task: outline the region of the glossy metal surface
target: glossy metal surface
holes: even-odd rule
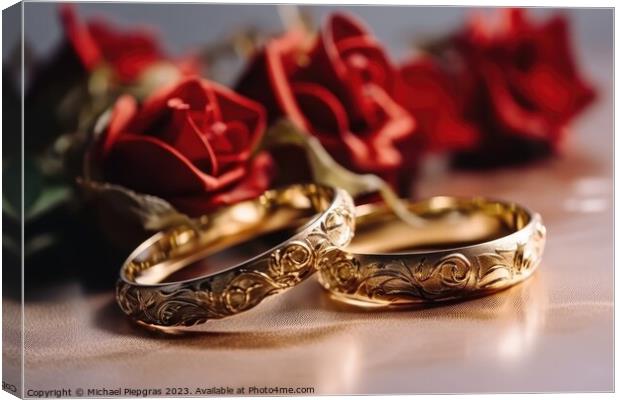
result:
[[[334,248],[342,247],[349,243],[353,235],[355,222],[353,201],[346,191],[312,184],[305,184],[267,191],[255,200],[241,202],[200,218],[194,225],[183,225],[170,230],[158,233],[140,245],[123,264],[116,288],[116,297],[120,308],[135,321],[155,327],[174,328],[192,327],[216,319],[229,317],[253,308],[269,297],[296,286],[315,272],[317,261]],[[175,274],[205,261],[208,257],[234,244],[251,243],[258,238],[285,228],[293,229],[281,242],[264,252],[257,253],[239,262],[226,263],[223,270],[209,269],[195,277],[167,279]],[[301,217],[304,213],[315,214],[309,221]]]
[[[456,300],[490,294],[522,282],[534,273],[541,262],[546,236],[546,229],[539,214],[531,212],[518,204],[481,198],[463,198],[438,196],[408,204],[409,210],[423,222],[414,228],[402,221],[386,206],[371,204],[357,207],[356,234],[351,245],[344,248],[333,248],[319,260],[319,281],[337,300],[363,307],[391,307]]]

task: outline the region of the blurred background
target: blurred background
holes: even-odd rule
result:
[[[264,32],[277,33],[285,29],[283,22],[291,11],[291,6],[261,5],[186,4],[152,4],[146,7],[140,4],[84,3],[79,5],[78,12],[81,17],[104,16],[122,26],[147,26],[157,32],[166,52],[172,55],[183,55],[210,42],[216,42],[229,37],[236,32],[252,27]],[[424,40],[459,28],[472,13],[489,13],[492,9],[466,7],[382,6],[299,6],[308,11],[318,24],[327,14],[336,11],[351,12],[363,19],[389,51],[396,61],[410,54],[416,44]],[[575,9],[555,10],[547,8],[531,8],[531,12],[538,17],[545,18],[559,10],[569,16],[577,55],[587,76],[604,75],[606,71],[596,63],[590,63],[585,60],[608,53],[611,48],[613,35],[613,14],[607,9]],[[24,37],[37,58],[47,56],[62,39],[62,30],[58,16],[58,3],[29,3],[25,4],[24,23],[28,27]],[[231,69],[227,83],[231,83],[240,71]],[[3,58],[8,56],[9,47],[3,49]],[[16,37],[8,42],[18,43]],[[612,54],[607,54],[610,63]]]

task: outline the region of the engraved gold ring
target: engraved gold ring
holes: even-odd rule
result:
[[[424,201],[408,204],[410,211],[421,218],[422,227],[413,228],[399,220],[386,206],[368,205],[356,207],[356,235],[350,245],[343,249],[333,248],[321,256],[319,267],[319,280],[335,299],[361,306],[393,306],[443,301],[483,295],[503,289],[522,281],[531,275],[540,263],[545,243],[546,230],[540,216],[516,204],[479,198],[434,197]]]
[[[137,322],[158,328],[175,327],[190,327],[210,320],[231,316],[255,307],[266,298],[296,285],[314,273],[319,259],[333,248],[346,246],[353,236],[355,219],[353,201],[345,190],[312,184],[307,184],[266,191],[258,199],[238,203],[202,217],[189,224],[156,234],[138,247],[123,264],[116,290],[116,298],[121,309]],[[217,255],[226,250],[238,259],[242,253],[240,245],[251,254],[246,258],[224,266]],[[278,244],[259,251],[251,244],[261,237],[269,237]],[[276,236],[285,229],[289,230],[282,236]]]

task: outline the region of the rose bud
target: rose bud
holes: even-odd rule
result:
[[[64,4],[60,10],[61,18],[66,38],[75,54],[86,71],[91,73],[97,69],[106,66],[111,70],[114,78],[122,84],[136,83],[149,68],[161,68],[168,67],[165,72],[169,75],[169,67],[174,66],[179,76],[183,74],[188,75],[198,73],[196,61],[192,58],[181,59],[174,62],[164,55],[153,32],[148,29],[138,29],[122,31],[103,19],[96,19],[83,23],[79,20],[74,7],[69,4]]]
[[[27,147],[39,149],[48,146],[62,134],[71,134],[78,130],[90,128],[95,118],[109,106],[120,92],[129,92],[142,98],[155,88],[172,83],[184,75],[197,73],[198,63],[192,56],[179,60],[171,60],[164,55],[155,36],[148,29],[134,30],[121,30],[102,19],[94,19],[84,23],[80,21],[73,4],[64,4],[59,7],[60,20],[64,32],[62,41],[48,59],[33,64],[25,98],[25,108],[28,122],[25,127]]]
[[[329,153],[342,165],[357,172],[376,173],[389,178],[395,171],[415,164],[415,160],[405,159],[398,148],[400,142],[414,133],[415,119],[393,99],[397,82],[397,71],[390,61],[378,40],[357,20],[350,16],[334,13],[328,19],[316,38],[302,32],[293,30],[272,40],[256,55],[236,86],[239,92],[264,104],[268,110],[270,122],[282,117],[288,118],[301,129],[317,137]],[[293,164],[299,166],[299,159],[295,159]]]
[[[472,167],[489,167],[514,163],[520,163],[546,156],[558,151],[567,131],[568,123],[588,106],[595,97],[595,91],[578,70],[570,44],[567,20],[562,16],[556,16],[542,23],[535,23],[527,19],[526,11],[522,9],[505,10],[503,24],[496,29],[492,29],[481,19],[474,19],[466,29],[453,39],[453,47],[460,61],[456,65],[462,64],[458,78],[463,86],[464,102],[467,106],[464,112],[465,118],[478,127],[480,138],[479,146],[473,151],[460,154],[456,159],[458,165]]]
[[[458,84],[451,75],[445,72],[441,65],[427,55],[408,60],[400,66],[400,75],[402,82],[398,91],[398,100],[415,118],[418,125],[418,134],[412,136],[413,142],[403,146],[403,150],[418,154],[422,152],[429,153],[439,153],[452,152],[457,150],[470,149],[477,144],[478,135],[477,128],[464,119],[463,112],[465,105],[462,98],[458,96]]]
[[[179,210],[191,216],[196,216],[220,206],[256,197],[268,188],[272,172],[271,157],[266,153],[252,154],[265,130],[265,112],[261,105],[215,83],[195,78],[187,78],[178,83],[155,92],[139,106],[132,96],[126,95],[119,98],[113,108],[107,129],[97,143],[97,152],[104,181],[121,185],[138,192],[157,196],[167,200]]]

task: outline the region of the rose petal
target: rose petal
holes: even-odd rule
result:
[[[338,50],[340,54],[340,58],[346,60],[348,57],[361,56],[366,60],[366,69],[374,74],[370,74],[370,82],[381,86],[389,92],[392,88],[394,81],[394,69],[380,43],[375,38],[368,36],[363,36],[345,39],[336,44]]]
[[[535,63],[526,71],[513,71],[511,78],[515,80],[514,89],[534,104],[534,107],[539,108],[549,113],[549,117],[555,119],[557,124],[563,125],[592,101],[594,97],[594,91],[579,75],[570,45],[567,21],[562,17],[555,17],[539,28],[531,28],[527,36],[521,40],[536,49],[535,54]]]
[[[334,42],[338,42],[345,39],[353,36],[357,37],[367,35],[368,30],[360,20],[349,14],[341,13],[336,12],[330,15],[329,19],[326,25],[331,37]]]
[[[458,95],[456,89],[448,83],[449,77],[429,58],[423,57],[405,63],[401,68],[400,72],[403,82],[400,88],[399,102],[414,115],[419,125],[419,131],[424,137],[424,146],[426,151],[435,152],[465,149],[471,148],[477,143],[478,135],[477,130],[463,118],[463,112],[458,105]]]
[[[211,103],[209,97],[210,93],[204,89],[198,77],[193,76],[185,78],[179,82],[173,83],[156,91],[144,101],[139,115],[131,126],[131,130],[135,132],[143,132],[147,130],[150,125],[155,125],[163,117],[169,113],[168,102],[171,98],[177,98],[181,99],[193,110],[204,111],[206,106]]]
[[[378,84],[391,93],[393,83],[389,77],[395,74],[395,70],[391,66],[379,44],[368,32],[359,21],[350,16],[342,14],[333,14],[328,21],[309,56],[309,63],[297,71],[291,79],[296,82],[312,82],[328,88],[339,100],[345,107],[351,126],[373,126],[379,124],[382,118],[376,115],[377,109],[373,99],[368,97],[365,84],[372,83]],[[356,56],[365,59],[365,63],[369,69],[357,68],[350,63]]]
[[[171,146],[153,137],[125,134],[116,141],[105,161],[105,169],[106,177],[109,181],[120,184],[144,193],[167,196],[209,191],[218,189],[242,177],[243,171],[236,170],[216,178],[203,173],[197,168],[185,157]]]
[[[360,166],[369,155],[368,143],[352,134],[348,127],[347,115],[345,109],[336,97],[326,89],[319,85],[308,83],[297,83],[293,87],[298,103],[304,114],[304,124],[311,133],[318,138],[325,148],[339,160],[345,159],[347,164],[353,163],[356,167],[361,168]],[[342,152],[344,146],[346,153]]]
[[[238,82],[235,86],[235,90],[239,93],[257,101],[264,106],[268,114],[268,121],[272,122],[282,115],[285,115],[300,126],[303,122],[302,114],[298,108],[289,83],[289,77],[293,75],[298,68],[296,53],[301,50],[305,35],[301,30],[291,30],[281,37],[269,41],[262,52],[256,54]]]
[[[111,148],[121,135],[127,128],[131,121],[135,116],[137,112],[137,102],[131,95],[123,95],[117,99],[117,100],[113,107],[108,127],[103,140],[102,150],[105,157]]]
[[[248,167],[242,179],[237,183],[229,187],[222,189],[220,193],[206,195],[202,194],[187,196],[174,197],[169,199],[178,209],[192,216],[198,216],[214,209],[220,206],[231,204],[257,197],[267,189],[273,176],[274,168],[273,161],[267,152],[262,152],[255,156]]]
[[[327,150],[339,160],[347,159],[347,164],[352,164],[356,170],[365,171],[381,171],[397,167],[403,161],[400,153],[395,146],[395,141],[403,138],[412,133],[415,126],[412,117],[395,103],[389,99],[379,87],[373,95],[383,104],[390,116],[383,125],[361,137],[350,132],[346,120],[346,112],[335,96],[321,86],[310,84],[296,84],[294,89],[304,113],[309,117],[308,124],[312,123],[318,125],[310,125],[313,134],[318,137]],[[342,154],[343,146],[348,151]]]
[[[485,69],[486,73],[483,75],[489,92],[494,110],[499,117],[499,122],[511,131],[528,136],[534,139],[544,140],[552,131],[553,127],[549,125],[543,114],[528,110],[522,107],[511,94],[506,79],[502,74],[498,66],[488,64]]]
[[[226,124],[222,123],[213,127],[206,132],[206,136],[214,151],[221,166],[225,169],[228,164],[244,162],[250,157],[253,148],[249,142],[250,135],[247,126],[240,122],[233,121]]]
[[[347,113],[343,106],[335,95],[325,88],[313,83],[295,83],[292,87],[298,105],[304,116],[304,125],[312,132],[319,134],[340,136],[350,134],[348,124]]]
[[[162,123],[163,128],[155,135],[160,139],[173,147],[177,150],[202,171],[207,173],[213,176],[217,176],[219,172],[219,164],[214,151],[208,139],[194,119],[194,114],[202,116],[200,112],[195,113],[187,109],[188,106],[178,99],[171,99],[168,104],[170,111],[169,121],[166,124]]]
[[[266,113],[264,108],[261,104],[239,94],[223,86],[210,82],[208,84],[215,97],[215,101],[219,106],[221,120],[224,124],[228,124],[232,122],[238,123],[242,123],[247,130],[249,136],[247,139],[247,148],[254,149],[266,129]],[[241,139],[237,137],[236,141]],[[239,133],[239,129],[235,132]]]
[[[135,80],[142,71],[163,57],[158,48],[157,43],[151,32],[144,30],[122,31],[113,28],[108,22],[101,20],[94,20],[88,24],[88,30],[98,45],[103,57],[107,63],[113,67],[117,77],[122,82],[131,82]]]
[[[83,65],[89,71],[95,69],[102,59],[102,54],[97,44],[96,39],[92,37],[86,26],[79,22],[74,5],[70,4],[62,4],[60,7],[60,14],[65,34]]]
[[[308,55],[307,64],[300,68],[291,76],[291,80],[297,82],[311,82],[329,88],[331,92],[335,94],[342,103],[346,104],[349,100],[347,81],[347,66],[341,58],[333,34],[333,27],[334,21],[338,21],[342,19],[340,15],[332,15],[327,23],[322,30],[315,44]]]

